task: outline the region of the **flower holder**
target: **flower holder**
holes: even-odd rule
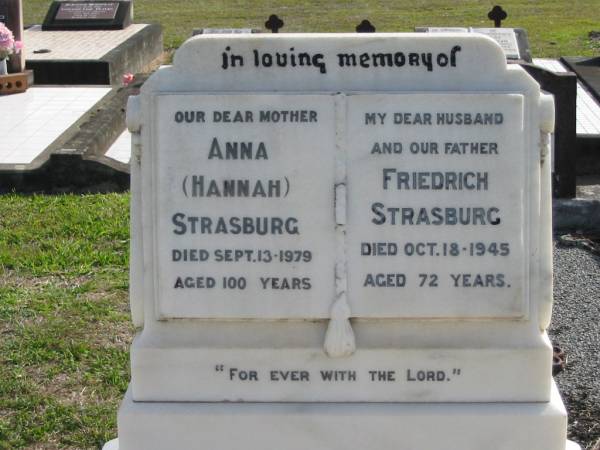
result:
[[[4,75],[0,75],[0,95],[5,95],[25,92],[29,86],[29,70],[24,72],[15,73]]]

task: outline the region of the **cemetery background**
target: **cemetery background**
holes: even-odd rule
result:
[[[402,31],[414,31],[414,26],[431,26],[486,27],[494,25],[487,17],[487,12],[498,2],[471,0],[453,2],[445,0],[394,1],[332,0],[324,2],[313,0],[254,0],[250,2],[242,0],[210,0],[201,2],[192,0],[137,0],[134,7],[136,23],[150,23],[159,22],[163,28],[165,48],[170,49],[177,48],[190,37],[192,29],[201,27],[222,28],[264,28],[263,24],[269,15],[278,14],[286,23],[281,32],[352,32],[363,19],[368,18],[381,32]],[[529,35],[532,53],[535,57],[556,57],[566,55],[593,56],[598,54],[600,42],[589,40],[588,31],[597,30],[600,17],[596,0],[576,0],[568,2],[563,0],[535,1],[524,2],[516,0],[499,2],[509,15],[503,26],[525,28]],[[24,5],[24,23],[29,24],[42,22],[50,4],[49,0],[25,0]]]
[[[0,448],[97,448],[116,435],[116,410],[128,383],[128,349],[132,333],[128,310],[128,193],[78,196],[30,196],[8,195],[0,197],[0,419]],[[424,2],[418,5],[408,2],[395,2],[392,10],[387,2],[328,2],[325,6],[315,2],[254,2],[251,9],[246,2],[154,2],[138,0],[135,5],[135,21],[140,22],[162,22],[166,48],[177,47],[197,27],[262,27],[265,18],[275,11],[287,21],[284,31],[351,31],[366,16],[382,31],[411,31],[415,25],[489,26],[486,14],[493,3],[471,2]],[[590,448],[600,436],[599,384],[597,378],[599,333],[596,319],[600,311],[600,258],[578,248],[558,248],[556,252],[555,315],[553,319],[552,336],[566,351],[569,358],[567,368],[557,379],[569,408],[571,438]],[[535,57],[555,57],[561,55],[591,56],[600,53],[600,42],[588,39],[588,33],[600,25],[600,16],[594,2],[556,2],[502,2],[511,15],[505,25],[527,28]],[[42,23],[49,1],[28,0],[25,4],[25,23]]]

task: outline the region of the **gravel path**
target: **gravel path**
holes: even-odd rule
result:
[[[583,449],[591,450],[600,439],[600,257],[581,248],[567,247],[557,244],[554,251],[554,311],[549,333],[553,343],[559,346],[565,351],[567,359],[566,369],[555,377],[569,413],[569,438],[579,443]]]

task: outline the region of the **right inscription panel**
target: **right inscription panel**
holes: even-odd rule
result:
[[[351,95],[347,100],[348,197],[347,244],[349,296],[353,317],[433,318],[519,318],[527,315],[527,228],[524,216],[527,183],[523,96],[516,94],[396,94],[392,95]]]

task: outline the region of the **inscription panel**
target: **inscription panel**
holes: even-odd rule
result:
[[[240,318],[327,318],[334,293],[335,224],[332,211],[333,206],[336,143],[334,98],[326,95],[160,95],[156,101],[156,213],[156,273],[159,317]]]
[[[523,123],[523,99],[522,95],[482,94],[416,94],[394,95],[351,95],[348,100],[348,268],[349,298],[353,315],[360,317],[438,318],[525,317],[527,293],[524,208],[526,183]]]
[[[99,3],[78,2],[72,3],[65,3],[61,3],[55,17],[56,20],[98,20],[115,19],[119,4],[115,2]]]

